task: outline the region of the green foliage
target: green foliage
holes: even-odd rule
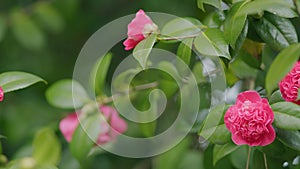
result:
[[[95,93],[98,95],[102,95],[104,94],[104,90],[106,77],[109,67],[110,63],[111,63],[112,55],[110,52],[99,59],[97,63],[95,65],[93,69],[93,74],[92,72],[90,77],[91,85],[95,90]]]
[[[223,145],[215,145],[213,151],[213,165],[216,165],[217,162],[224,157],[239,148],[239,146],[238,146],[232,142],[229,142]]]
[[[248,3],[243,7],[239,13],[241,15],[248,14],[246,15],[256,14],[260,14],[264,11],[267,11],[273,13],[282,17],[295,17],[298,15],[291,9],[292,7],[287,1],[283,0],[255,0]]]
[[[258,19],[253,19],[252,21],[255,29],[260,38],[270,45],[273,49],[278,50],[280,50],[290,45],[298,42],[298,39],[297,34],[295,28],[291,22],[291,21],[285,18],[282,18],[275,15],[269,13],[265,13],[262,18]]]
[[[271,94],[273,90],[277,88],[279,81],[288,73],[295,63],[299,58],[300,52],[300,44],[293,44],[281,51],[276,57],[269,69],[266,78],[266,89],[269,95]]]
[[[276,103],[271,105],[271,106],[275,116],[273,125],[276,126],[276,127],[288,130],[300,130],[300,113],[299,115],[300,110],[300,106],[297,105],[293,103],[287,102],[280,102]]]
[[[101,132],[100,122],[105,119],[100,119],[103,118],[96,113],[83,118],[81,118],[81,122],[76,129],[72,138],[72,140],[70,144],[70,150],[74,157],[82,164],[86,163],[87,157],[92,148],[96,143],[98,137]]]
[[[161,30],[161,35],[169,37],[175,37],[175,40],[178,39],[199,34],[201,25],[202,25],[201,22],[196,19],[192,18],[176,18],[166,23]]]
[[[226,17],[224,25],[224,34],[225,38],[232,48],[235,48],[235,45],[237,40],[239,36],[242,32],[245,24],[246,22],[247,16],[246,14],[240,15],[239,14],[239,13],[243,6],[247,4],[249,2],[247,1],[243,2],[239,2],[233,5],[230,9]]]
[[[39,77],[25,72],[10,71],[12,72],[5,72],[0,74],[0,87],[1,85],[5,93],[26,88],[27,87],[36,83],[41,82],[48,83]]]
[[[60,159],[61,153],[61,145],[57,137],[54,132],[54,131],[49,128],[43,128],[45,129],[41,129],[36,135],[33,142],[33,157],[38,165],[47,165],[45,164],[53,165],[57,165]]]
[[[156,42],[157,35],[155,34],[151,34],[151,35],[139,43],[134,49],[133,53],[133,57],[139,62],[140,65],[144,70],[147,66],[147,60],[150,53],[153,47],[155,42]]]
[[[205,11],[204,6],[204,4],[208,4],[213,6],[219,9],[221,9],[221,2],[223,1],[219,0],[198,0],[198,6],[201,10]]]
[[[231,58],[230,53],[229,55],[228,43],[226,42],[222,32],[220,30],[213,28],[211,29],[209,28],[202,32],[201,33],[201,34],[195,38],[194,44],[197,51],[201,54],[208,56],[221,56],[226,58],[229,59]]]
[[[83,106],[85,104],[90,101],[89,97],[87,93],[83,87],[77,82],[78,81],[65,79],[66,80],[61,80],[55,83],[48,88],[46,92],[46,97],[49,103],[54,106],[60,108],[70,109],[79,108]],[[75,98],[74,100],[72,99]]]
[[[44,33],[40,30],[38,26],[30,19],[28,15],[21,11],[16,11],[11,14],[11,18],[12,30],[15,37],[21,45],[22,44],[25,48],[36,50],[41,48],[45,45],[46,41]]]

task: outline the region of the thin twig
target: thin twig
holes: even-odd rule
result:
[[[153,83],[149,83],[135,86],[136,87],[133,87],[127,91],[117,93],[109,97],[105,98],[100,98],[98,99],[100,103],[104,104],[112,102],[113,100],[125,94],[129,94],[130,92],[144,90],[157,87],[160,84],[157,82],[151,82]]]
[[[246,165],[246,169],[249,169],[250,160],[251,150],[251,146],[249,146],[248,152],[248,156]]]
[[[268,169],[267,161],[266,154],[264,152],[263,155],[264,161],[265,169]]]

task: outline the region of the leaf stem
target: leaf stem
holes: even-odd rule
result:
[[[266,155],[263,151],[263,155],[264,161],[265,169],[268,169],[267,158],[266,159]]]
[[[251,146],[249,146],[248,153],[247,161],[246,165],[246,169],[249,169],[250,160],[251,150]]]
[[[111,97],[103,98],[97,98],[98,102],[100,102],[102,104],[110,103],[111,102],[116,98],[120,97],[121,95],[130,94],[130,92],[144,90],[157,87],[160,84],[156,81],[154,82],[153,82],[145,84],[135,86],[126,91],[120,92],[110,96]]]

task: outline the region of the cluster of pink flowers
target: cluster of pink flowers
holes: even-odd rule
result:
[[[4,97],[4,92],[1,86],[0,87],[0,102],[3,101]]]
[[[98,144],[104,144],[115,139],[117,136],[123,133],[127,130],[127,125],[125,121],[119,117],[118,112],[113,108],[109,106],[102,105],[101,107],[100,105],[100,110],[103,114],[106,119],[107,122],[99,120],[101,128],[101,133],[98,138],[97,143]],[[73,113],[68,115],[68,116],[61,120],[59,126],[60,130],[67,141],[70,142],[75,131],[79,124],[79,120],[78,113]]]
[[[298,91],[300,87],[300,61],[298,61],[287,75],[280,81],[279,86],[281,92],[284,99],[289,102],[293,102],[299,105],[300,105],[300,100],[297,100],[298,95]]]
[[[264,146],[269,144],[273,142],[276,135],[274,129],[271,125],[274,119],[274,114],[267,100],[268,99],[261,98],[259,94],[255,91],[247,91],[239,94],[236,101],[235,105],[231,106],[227,111],[224,117],[225,124],[228,129],[232,134],[232,139],[234,143],[238,145],[247,144],[250,146]]]
[[[127,33],[128,37],[123,43],[124,47],[125,45],[125,50],[130,50],[134,48],[137,44],[151,34],[151,33],[159,31],[158,30],[158,28],[156,24],[154,23],[153,22],[149,16],[147,16],[143,10],[139,10],[136,14],[135,18],[128,24],[128,29]]]

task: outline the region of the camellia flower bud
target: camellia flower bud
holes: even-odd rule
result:
[[[300,105],[300,100],[297,100],[298,96],[298,91],[300,87],[300,61],[298,61],[287,75],[280,81],[279,86],[281,92],[284,99],[289,102],[293,102],[299,105]]]
[[[151,33],[159,31],[158,30],[158,28],[156,24],[154,24],[150,17],[146,15],[144,11],[143,10],[139,10],[136,14],[136,16],[128,25],[128,31],[127,33],[128,37],[123,43],[124,47],[125,45],[125,50],[130,50],[134,48],[137,44],[151,34]]]
[[[104,120],[101,124],[101,119],[99,119],[101,130],[102,131],[98,138],[97,143],[98,144],[104,144],[112,140],[113,140],[119,135],[127,130],[127,125],[124,120],[120,118],[117,111],[113,108],[109,106],[102,105],[101,107],[100,105],[100,110],[103,114],[107,121],[107,124]],[[67,141],[70,142],[74,133],[76,129],[79,124],[79,118],[77,113],[73,113],[62,119],[59,125],[60,130]]]
[[[228,129],[232,134],[232,139],[235,144],[240,145],[247,144],[250,146],[264,146],[272,143],[276,136],[274,129],[271,125],[274,119],[274,114],[267,100],[260,97],[256,91],[247,91],[239,94],[237,98],[236,103],[227,110],[224,119],[225,124]]]
[[[0,87],[0,102],[3,101],[4,97],[4,92],[1,86]]]

